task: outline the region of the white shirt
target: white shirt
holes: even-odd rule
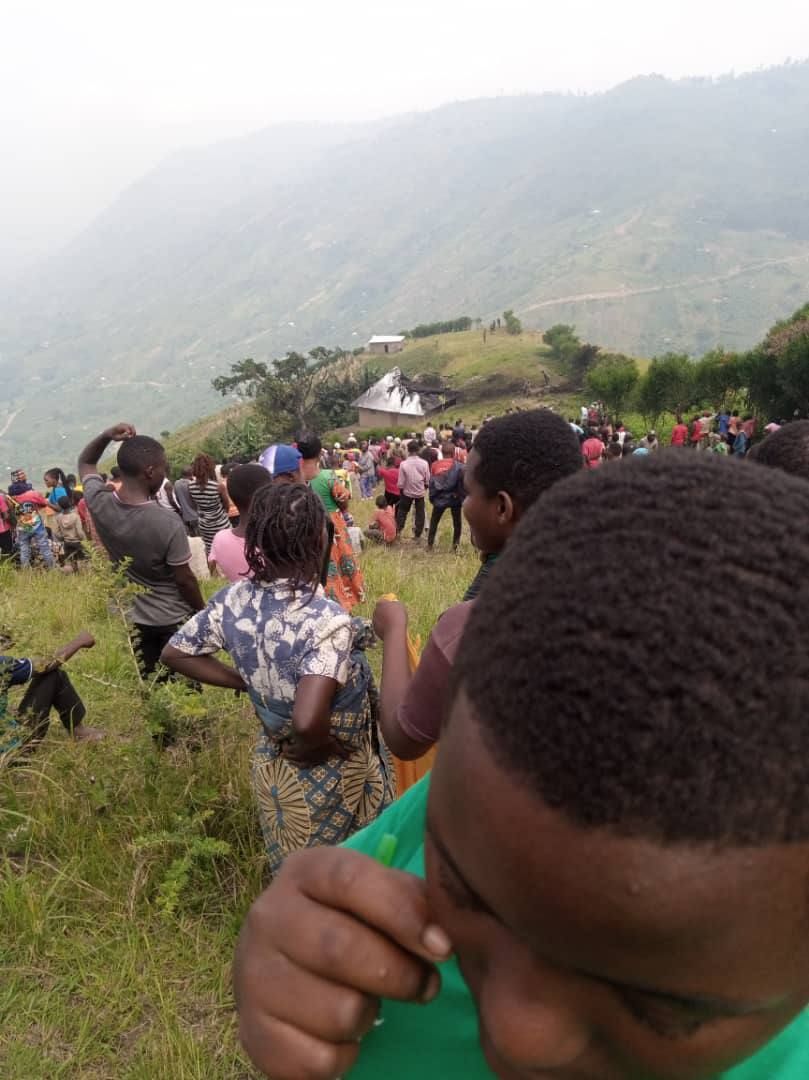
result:
[[[433,426],[429,426],[424,430],[423,437],[425,442],[431,442],[435,441],[436,437],[436,432]]]

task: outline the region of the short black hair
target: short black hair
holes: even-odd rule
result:
[[[408,441],[407,448],[409,454],[415,454],[419,452],[421,448],[419,443],[416,439]]]
[[[745,460],[785,471],[809,480],[809,420],[801,420],[785,425],[752,448]]]
[[[325,510],[319,497],[306,484],[293,483],[289,484],[270,484],[259,488],[254,495],[247,524],[245,542],[246,562],[256,581],[270,582],[282,577],[291,577],[296,586],[315,586],[320,579],[322,569],[325,522]]]
[[[123,476],[135,477],[140,476],[148,466],[157,466],[165,460],[165,453],[164,448],[160,442],[148,436],[137,435],[125,440],[121,445],[117,455],[117,464]]]
[[[301,434],[296,441],[297,450],[301,453],[303,460],[313,460],[320,456],[322,449],[322,441],[316,434],[306,432]]]
[[[378,495],[375,501],[375,505],[380,509],[385,509],[388,505],[385,495]]]
[[[250,508],[251,502],[257,490],[267,484],[272,483],[272,478],[268,470],[257,464],[248,464],[233,466],[229,472],[226,483],[229,496],[242,514],[246,515]]]
[[[505,491],[524,509],[530,505],[548,488],[559,480],[582,469],[582,459],[578,438],[563,418],[547,409],[539,409],[505,415],[489,422],[480,429],[471,451],[479,457],[474,476],[489,497],[493,497],[500,491]]]
[[[73,504],[72,498],[69,496],[61,496],[58,500],[58,505],[61,510],[67,510],[71,508]]]
[[[548,805],[584,828],[605,828],[667,844],[746,846],[809,840],[809,541],[794,523],[809,520],[809,485],[793,477],[705,455],[649,456],[559,483],[525,516],[495,567],[473,610],[456,662],[455,683],[466,691],[483,738],[493,757]],[[683,602],[722,596],[723,615],[684,619]],[[582,510],[599,524],[598,544],[582,522]],[[502,677],[492,678],[491,656],[496,655]]]
[[[113,479],[117,481],[121,476],[121,468],[117,465],[113,465],[110,470],[110,475]]]

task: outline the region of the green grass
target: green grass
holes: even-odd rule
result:
[[[249,787],[249,757],[257,725],[248,706],[225,692],[206,688],[200,702],[180,692],[157,695],[150,705],[143,697],[119,615],[108,606],[112,575],[101,572],[65,578],[42,574],[20,575],[0,566],[0,624],[14,633],[18,654],[44,654],[85,626],[97,636],[98,647],[71,660],[69,670],[88,707],[88,723],[105,728],[108,737],[100,744],[73,744],[57,722],[27,766],[0,771],[0,1076],[5,1080],[244,1080],[255,1076],[238,1050],[232,1007],[230,967],[234,943],[244,912],[265,881],[263,847]],[[368,615],[381,593],[396,592],[414,614],[413,630],[425,639],[440,612],[459,598],[478,565],[468,542],[458,557],[450,553],[450,522],[445,514],[435,553],[407,541],[392,551],[372,547],[362,557],[369,599],[362,612]],[[148,724],[168,711],[189,735],[166,753],[155,752]],[[371,504],[353,505],[358,524],[368,520]],[[187,881],[178,883],[178,859],[191,860]],[[227,846],[225,854],[207,853],[212,840]],[[380,650],[371,659],[378,671]]]

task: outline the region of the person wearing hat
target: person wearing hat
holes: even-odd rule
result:
[[[259,465],[268,471],[274,481],[291,482],[301,482],[300,465],[303,456],[295,446],[280,444],[273,444],[265,449],[259,459]]]
[[[639,448],[644,448],[650,452],[656,452],[659,448],[659,442],[655,430],[650,430],[646,435],[639,440]]]

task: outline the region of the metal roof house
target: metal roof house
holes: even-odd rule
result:
[[[367,344],[367,349],[370,353],[377,354],[383,354],[397,353],[402,351],[404,347],[405,339],[404,335],[373,335]]]
[[[427,393],[408,393],[402,389],[400,382],[401,373],[399,368],[393,368],[352,403],[359,411],[358,427],[365,428],[385,426],[394,428],[412,427],[413,420],[422,418],[441,409],[447,404],[452,404],[443,395]]]

